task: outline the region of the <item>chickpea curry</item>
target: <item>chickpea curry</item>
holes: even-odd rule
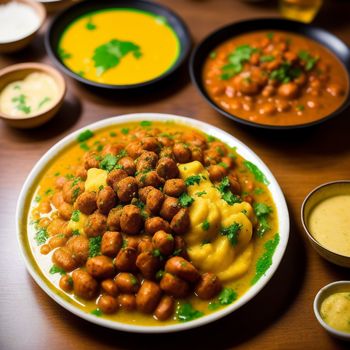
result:
[[[125,323],[143,325],[158,325],[189,321],[210,313],[234,302],[265,274],[272,262],[272,256],[279,242],[277,211],[268,188],[268,180],[256,165],[244,159],[232,148],[211,136],[175,122],[145,122],[124,124],[93,132],[88,129],[80,134],[76,142],[57,155],[40,178],[28,206],[27,231],[27,244],[32,253],[34,265],[53,290],[66,300],[87,313]]]
[[[323,118],[335,111],[345,102],[349,88],[348,75],[344,67],[334,55],[325,48],[314,41],[302,36],[287,32],[277,31],[271,32],[261,31],[241,35],[225,42],[212,51],[205,63],[203,73],[203,81],[205,89],[212,100],[222,109],[240,118],[261,124],[280,126],[307,124]]]

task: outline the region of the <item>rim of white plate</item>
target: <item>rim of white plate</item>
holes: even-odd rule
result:
[[[39,159],[27,177],[21,190],[17,204],[16,215],[17,238],[26,267],[33,278],[43,291],[61,306],[76,315],[90,322],[109,328],[122,331],[138,333],[165,333],[186,330],[207,324],[224,317],[245,304],[258,294],[271,278],[279,266],[287,246],[289,235],[289,215],[287,205],[282,191],[271,171],[255,153],[241,141],[224,131],[207,123],[190,118],[176,115],[149,112],[151,113],[137,113],[115,116],[85,126],[71,133],[55,144]],[[85,312],[65,300],[54,292],[50,287],[51,283],[43,280],[35,269],[29,257],[32,253],[30,249],[26,249],[21,238],[21,218],[24,216],[28,193],[47,164],[59,152],[70,144],[76,141],[77,136],[87,128],[94,131],[113,125],[117,126],[129,122],[139,122],[144,120],[164,122],[169,121],[190,126],[215,137],[232,147],[237,147],[237,153],[247,160],[252,162],[259,167],[270,183],[268,187],[271,193],[277,209],[279,222],[278,229],[280,240],[272,258],[272,264],[265,274],[241,297],[234,303],[213,313],[188,322],[164,326],[144,326],[128,324],[101,318]],[[26,229],[23,233],[28,240]]]

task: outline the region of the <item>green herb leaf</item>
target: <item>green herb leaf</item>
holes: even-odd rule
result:
[[[274,35],[274,33],[272,32],[270,32],[266,34],[266,37],[271,40],[273,39]]]
[[[93,58],[94,64],[97,69],[97,74],[100,75],[106,71],[118,65],[121,59],[129,53],[137,53],[137,56],[141,55],[140,48],[139,46],[131,42],[126,41],[122,41],[115,39],[113,39],[108,42],[97,47],[94,52]]]
[[[232,246],[236,246],[238,243],[238,238],[240,230],[242,227],[242,225],[238,223],[234,222],[233,224],[225,228],[222,228],[219,233],[227,237],[230,242]]]
[[[89,257],[93,257],[97,256],[101,254],[101,243],[102,237],[100,236],[95,237],[89,238]]]
[[[59,273],[61,275],[65,275],[66,273],[66,271],[54,264],[54,266],[53,264],[49,271],[50,274],[54,274]]]
[[[257,230],[257,236],[262,237],[265,233],[271,229],[271,228],[268,222],[268,217],[271,212],[272,212],[272,208],[268,206],[264,203],[254,203],[253,207],[256,215],[258,219],[259,223]]]
[[[249,161],[245,160],[243,163],[248,170],[253,174],[256,180],[257,181],[263,183],[267,185],[269,184],[269,182],[265,176],[261,171],[256,165]]]
[[[97,28],[95,24],[92,22],[92,18],[91,15],[88,19],[88,23],[87,21],[85,28],[86,26],[86,29],[91,31],[96,29]]]
[[[84,131],[78,135],[77,140],[78,142],[82,142],[87,140],[94,136],[94,133],[90,130],[88,129]]]
[[[145,120],[140,122],[140,126],[145,127],[149,127],[153,124],[151,123],[153,122]]]
[[[93,310],[92,309],[91,314],[92,314],[98,317],[101,317],[103,315],[102,311],[98,308]]]
[[[297,108],[296,109],[299,111],[304,111],[305,109],[304,105],[299,105],[295,107]]]
[[[210,227],[210,224],[207,219],[205,219],[202,224],[201,227],[203,231],[208,231]]]
[[[236,203],[240,203],[241,201],[240,197],[232,193],[229,188],[230,187],[230,183],[228,177],[224,177],[220,183],[219,184],[217,189],[221,194],[221,198],[226,201],[229,205],[232,205]]]
[[[58,54],[60,58],[62,61],[68,59],[70,59],[72,56],[73,55],[67,52],[61,47],[58,49]]]
[[[42,196],[38,195],[34,198],[34,201],[38,203],[39,202],[40,202],[42,198],[40,197]]]
[[[42,244],[46,243],[47,240],[49,236],[47,232],[46,228],[40,228],[36,233],[34,239],[35,239],[38,246],[42,245]]]
[[[187,322],[201,317],[204,315],[203,312],[194,309],[190,303],[185,303],[181,305],[180,305],[177,310],[176,313],[176,318],[181,322]]]
[[[275,56],[271,55],[265,55],[260,57],[260,62],[271,62],[275,60]]]
[[[80,218],[80,212],[79,210],[75,210],[72,212],[71,219],[71,220],[75,222],[79,222]]]
[[[193,176],[189,176],[185,181],[185,185],[188,186],[189,186],[196,184],[194,183],[199,184],[201,180],[201,176],[199,175],[191,175]]]
[[[217,52],[213,51],[209,54],[209,56],[211,59],[215,59],[217,56]]]
[[[74,230],[72,231],[72,235],[75,236],[80,235],[80,233],[79,229]]]
[[[80,142],[80,148],[85,151],[89,151],[90,149],[90,148],[87,144],[86,142],[82,142],[81,144]]]
[[[44,99],[40,101],[38,105],[38,109],[39,109],[45,104],[51,100],[51,98],[49,97],[44,97],[46,98],[42,98]]]
[[[27,97],[25,95],[21,94],[21,95],[12,98],[12,102],[16,103],[15,108],[16,108],[21,111],[25,113],[25,114],[29,114],[31,111],[31,107],[27,105],[26,106],[26,101]]]
[[[111,155],[113,154],[108,154],[104,157],[100,163],[100,168],[109,172],[118,167],[118,164],[117,164],[119,160],[127,155],[126,151],[125,150],[121,150],[117,156]]]
[[[254,191],[254,194],[258,195],[264,193],[264,190],[260,188],[256,188]]]
[[[256,264],[256,270],[255,275],[252,280],[251,283],[252,285],[256,283],[266,272],[272,264],[272,258],[275,251],[279,243],[280,239],[279,235],[277,232],[272,239],[268,241],[264,244],[265,251],[261,257],[258,260]]]
[[[186,208],[184,207],[189,207],[194,201],[194,200],[191,196],[186,193],[184,193],[180,195],[179,199],[179,203],[182,207]]]
[[[305,64],[305,70],[308,71],[312,70],[319,59],[319,57],[314,57],[308,52],[304,50],[300,51],[299,50],[298,56]]]
[[[273,80],[276,80],[283,83],[287,83],[294,79],[298,77],[302,74],[302,70],[298,67],[294,67],[289,63],[285,62],[281,64],[281,66],[277,69],[272,71],[270,74],[269,78]]]
[[[196,192],[195,195],[199,197],[203,196],[204,195],[208,193],[205,191],[198,191],[200,192]]]
[[[218,297],[218,299],[221,305],[226,305],[230,304],[237,299],[237,292],[236,292],[231,288],[224,288],[221,292]]]
[[[117,133],[113,131],[112,131],[108,134],[112,137],[116,137],[117,135]]]

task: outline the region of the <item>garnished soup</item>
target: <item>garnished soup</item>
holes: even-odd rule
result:
[[[279,242],[277,211],[268,188],[268,180],[256,165],[244,159],[232,148],[211,136],[194,129],[173,122],[163,123],[146,121],[115,126],[95,132],[87,130],[80,134],[76,142],[58,155],[40,177],[28,204],[27,243],[33,255],[33,263],[42,276],[56,293],[87,313],[125,323],[143,325],[171,324],[193,320],[233,303],[264,275],[272,263],[272,257]]]
[[[240,118],[257,123],[280,126],[307,124],[323,118],[335,111],[345,102],[349,87],[347,71],[335,56],[325,48],[314,41],[302,36],[287,32],[273,31],[269,32],[261,31],[241,35],[227,41],[220,45],[211,52],[205,63],[203,73],[203,84],[210,98],[219,106],[226,111]]]
[[[148,12],[130,8],[110,8],[103,10],[88,13],[78,18],[67,27],[59,41],[58,52],[62,61],[69,69],[87,79],[100,83],[118,85],[127,85],[145,82],[160,76],[169,70],[177,61],[180,50],[179,40],[175,32],[164,17]]]

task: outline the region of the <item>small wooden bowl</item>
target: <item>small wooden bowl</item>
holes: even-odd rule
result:
[[[21,50],[23,48],[28,45],[32,41],[36,34],[43,25],[46,18],[46,12],[45,8],[41,3],[31,0],[16,0],[16,2],[19,2],[29,6],[35,10],[39,17],[40,23],[37,29],[33,32],[24,37],[14,41],[2,43],[0,43],[0,53],[9,53]],[[13,0],[0,0],[0,5],[3,5]]]
[[[28,117],[20,118],[22,117],[13,117],[4,113],[0,110],[0,118],[4,120],[9,125],[13,127],[25,129],[28,128],[33,128],[43,124],[52,118],[59,110],[63,102],[66,91],[66,84],[62,75],[54,68],[48,65],[37,63],[23,63],[10,66],[0,70],[0,93],[9,84],[14,81],[21,80],[23,79],[31,73],[36,72],[46,73],[54,79],[57,85],[59,93],[56,102],[50,109],[38,114]]]

